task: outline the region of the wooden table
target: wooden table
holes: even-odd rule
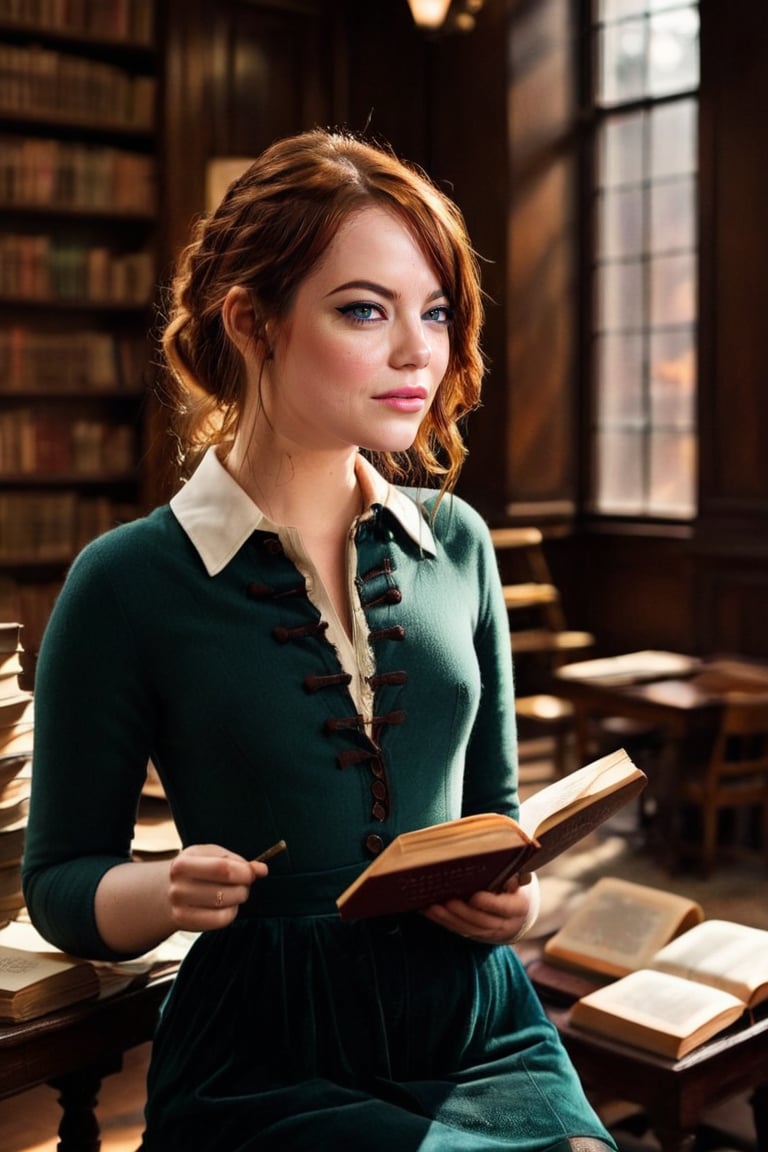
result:
[[[103,1077],[121,1070],[125,1051],[152,1039],[161,1005],[174,979],[174,971],[164,967],[162,973],[152,976],[146,984],[128,989],[105,999],[86,1002],[20,1024],[0,1024],[0,1100],[45,1083],[58,1090],[62,1113],[59,1129],[58,1152],[99,1152],[101,1145],[96,1109],[98,1094]]]
[[[768,1150],[768,1016],[752,1025],[723,1034],[693,1051],[679,1061],[674,1061],[569,1027],[566,1008],[547,1007],[547,1011],[556,1026],[587,1091],[637,1104],[643,1109],[664,1152],[690,1152],[704,1111],[744,1092],[751,1092],[757,1150]]]
[[[686,763],[700,763],[708,755],[728,693],[735,691],[768,692],[768,665],[736,657],[718,656],[694,664],[688,677],[649,679],[634,683],[628,673],[627,679],[579,674],[579,663],[555,671],[556,693],[572,703],[580,761],[589,760],[594,721],[607,717],[618,717],[660,729],[660,752],[653,777],[649,779],[649,792],[657,802],[657,816],[650,846],[671,870],[676,866],[679,853],[680,833],[679,783]],[[592,661],[582,665],[588,670]]]
[[[623,1100],[641,1107],[664,1152],[691,1152],[704,1112],[738,1095],[750,1092],[758,1152],[768,1151],[768,1004],[762,1005],[755,1023],[735,1025],[676,1061],[569,1025],[569,1006],[576,998],[593,990],[601,981],[542,962],[542,939],[522,940],[515,948],[528,971],[548,1016],[557,1028],[588,1095],[599,1105],[600,1100]]]

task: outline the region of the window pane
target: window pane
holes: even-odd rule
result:
[[[610,187],[622,184],[631,184],[641,182],[644,172],[644,148],[643,143],[644,115],[635,113],[628,115],[615,117],[606,122],[600,140],[600,158],[598,180],[602,186]]]
[[[650,266],[650,325],[655,328],[664,326],[690,324],[694,322],[696,311],[696,263],[694,255],[686,253],[682,255],[657,257],[652,260]]]
[[[601,267],[598,279],[598,328],[611,330],[638,327],[642,322],[643,287],[642,264],[638,261],[619,264],[606,264]]]
[[[692,7],[664,13],[651,17],[648,44],[648,91],[650,95],[657,96],[683,91],[697,86],[699,78],[698,31],[698,14]]]
[[[598,432],[596,444],[597,454],[596,464],[600,511],[611,513],[636,514],[644,510],[643,506],[645,486],[643,470],[643,453],[644,437],[640,431],[618,432]]]
[[[694,435],[690,432],[659,432],[651,439],[650,484],[650,506],[656,514],[674,516],[692,516],[695,511],[694,478],[696,474],[696,444]]]
[[[690,250],[695,246],[696,228],[694,197],[694,185],[691,177],[652,186],[650,190],[650,216],[649,251],[658,253],[684,249]]]
[[[693,100],[679,100],[651,110],[650,117],[649,171],[652,179],[661,179],[670,176],[696,173],[697,167],[696,145],[697,127],[697,107]]]
[[[599,100],[607,105],[639,98],[644,95],[646,87],[646,48],[647,26],[644,21],[626,21],[617,25],[608,25],[599,32],[598,51],[600,62],[599,85]]]
[[[650,383],[651,417],[653,426],[675,428],[691,429],[695,422],[696,351],[694,328],[690,327],[680,330],[652,332],[650,342]]]
[[[609,21],[643,14],[649,11],[658,11],[680,6],[681,0],[599,0],[598,9],[598,19]]]
[[[622,422],[638,424],[643,418],[644,364],[643,359],[643,337],[639,334],[620,333],[600,336],[595,344],[598,384],[598,406],[601,424],[618,424]]]
[[[642,188],[610,190],[603,194],[598,202],[598,255],[608,258],[618,258],[640,254],[643,250],[644,242],[644,228],[643,195]]]

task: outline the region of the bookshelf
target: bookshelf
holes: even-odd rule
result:
[[[157,105],[159,83],[154,0],[0,0],[0,455],[0,618],[22,621],[25,649],[34,651],[68,565],[88,539],[143,510],[146,500],[142,463],[145,450],[146,397],[153,355],[149,340],[157,270],[156,225],[158,208]]]

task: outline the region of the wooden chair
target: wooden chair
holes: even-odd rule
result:
[[[712,870],[718,851],[719,814],[723,809],[758,808],[761,814],[760,832],[763,851],[768,861],[768,694],[749,693],[730,693],[708,762],[681,783],[681,803],[695,808],[700,813],[701,834],[696,848],[705,876]]]
[[[521,578],[503,584],[504,597],[510,618],[510,640],[514,657],[541,658],[546,669],[542,691],[525,692],[516,698],[517,717],[535,731],[553,739],[555,773],[561,776],[568,771],[568,748],[573,729],[573,710],[571,704],[552,691],[551,670],[594,645],[594,638],[590,633],[567,628],[559,591],[553,581],[544,550],[542,532],[534,526],[491,529],[491,535],[502,568]]]

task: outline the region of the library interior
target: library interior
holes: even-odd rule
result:
[[[768,6],[764,0],[0,0],[0,1146],[5,1152],[140,1152],[148,1070],[162,1010],[188,954],[205,951],[188,920],[154,947],[79,956],[42,935],[26,899],[42,881],[35,731],[45,744],[45,772],[67,705],[56,702],[55,670],[101,676],[89,652],[127,667],[93,698],[125,695],[74,732],[94,733],[76,749],[81,774],[92,790],[81,821],[99,821],[119,782],[101,780],[143,737],[131,728],[145,690],[129,679],[143,654],[151,692],[175,666],[184,682],[149,708],[159,731],[157,765],[146,748],[130,840],[130,859],[173,875],[171,864],[201,841],[189,838],[186,786],[165,775],[166,759],[214,738],[218,691],[206,699],[201,686],[196,726],[182,737],[168,730],[186,716],[174,696],[188,693],[198,660],[210,683],[226,666],[236,615],[214,639],[205,599],[188,612],[187,663],[130,631],[146,579],[145,618],[161,620],[163,608],[148,602],[169,574],[182,582],[168,591],[168,612],[197,604],[188,571],[149,551],[136,565],[125,620],[101,637],[82,637],[83,654],[58,660],[61,645],[79,646],[84,595],[93,595],[94,631],[123,609],[121,576],[113,602],[95,575],[63,600],[73,562],[96,541],[163,513],[189,482],[163,339],[194,291],[180,294],[176,275],[191,240],[267,148],[316,128],[367,142],[402,160],[461,210],[482,295],[482,392],[456,422],[463,443],[454,492],[477,514],[514,680],[503,709],[515,734],[518,864],[533,859],[539,915],[525,933],[496,946],[513,952],[602,1127],[531,1145],[537,1152],[616,1147],[618,1152],[768,1152]],[[394,561],[363,576],[347,575],[354,604],[337,616],[331,592],[312,597],[323,568],[303,567],[249,489],[257,520],[303,585],[339,674],[305,676],[303,695],[346,749],[328,796],[359,778],[374,798],[366,844],[380,869],[425,823],[399,809],[394,749],[410,700],[437,704],[449,675],[462,675],[465,613],[459,620],[425,602],[420,637],[436,626],[432,700],[408,686],[406,672],[377,672],[376,645],[400,614]],[[237,343],[238,290],[260,324],[251,291],[231,288],[224,304],[209,296],[230,349],[264,345],[260,372],[277,373],[269,326],[293,310],[306,268],[264,326]],[[283,681],[271,646],[252,650],[267,746],[302,747],[301,724],[267,698]],[[308,625],[290,629],[293,589],[249,584],[249,611],[268,619],[287,661],[309,645]],[[472,739],[460,731],[481,692],[479,683],[453,685],[455,715],[420,717],[449,732],[434,738],[433,753],[453,738],[457,762]],[[444,255],[395,198],[391,215],[432,278]],[[239,443],[232,393],[214,397],[196,432]],[[409,292],[381,289],[358,277],[375,302],[356,303],[370,317],[404,314]],[[279,842],[267,867],[288,885],[308,858]],[[226,1142],[226,1126],[184,1152],[284,1146]],[[434,468],[412,483],[440,489],[448,440],[435,439]],[[425,313],[433,354],[436,313],[454,314],[447,283]],[[85,832],[91,853],[111,855],[116,828]],[[260,775],[231,804],[272,802]],[[192,351],[188,412],[203,411]],[[307,799],[300,820],[321,819],[330,799]],[[560,822],[558,848],[547,852],[543,815]],[[98,743],[111,724],[119,747],[107,764]],[[450,852],[480,853],[462,824]],[[398,911],[369,912],[371,939]],[[330,694],[345,698],[353,720],[337,720]],[[375,459],[414,459],[401,448],[367,452]],[[315,869],[339,868],[340,856],[320,850]],[[485,595],[487,573],[467,581],[467,596]],[[436,538],[444,507],[424,515]],[[381,601],[366,600],[366,582],[381,584]],[[444,805],[451,819],[483,813]],[[227,805],[211,801],[210,828]]]

